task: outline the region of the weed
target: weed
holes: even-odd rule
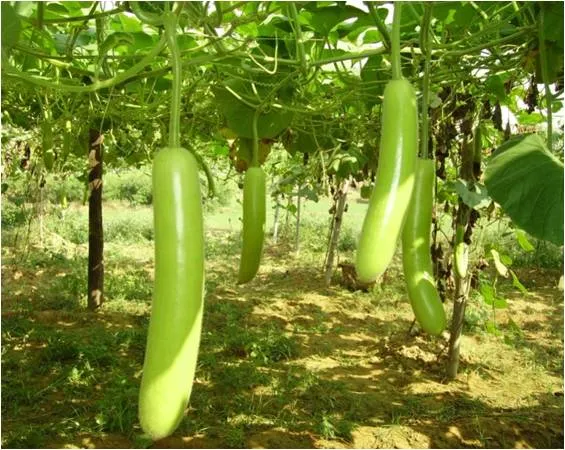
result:
[[[97,402],[97,412],[95,416],[95,420],[99,431],[110,432],[120,432],[131,433],[133,426],[137,421],[137,415],[138,385],[127,378],[123,377],[119,377],[108,386],[106,387],[103,399]]]
[[[118,170],[106,173],[104,180],[104,198],[108,200],[121,200],[129,202],[130,205],[147,205],[152,203],[152,192],[151,171],[149,167],[145,167],[140,169],[132,169]]]
[[[11,432],[7,437],[3,435],[2,438],[2,448],[21,448],[23,449],[30,448],[28,449],[37,448],[35,449],[44,448],[45,439],[49,437],[40,426],[35,426],[30,425],[17,429],[17,432]]]
[[[225,441],[228,448],[246,448],[245,431],[241,424],[236,426],[225,426],[223,433],[223,437]]]
[[[78,360],[81,351],[79,343],[73,337],[60,333],[59,333],[48,336],[46,344],[47,344],[45,348],[41,350],[40,361],[43,364],[56,361],[64,363],[70,362]]]
[[[338,247],[338,250],[342,252],[353,252],[357,247],[357,236],[350,227],[343,227],[340,232]]]

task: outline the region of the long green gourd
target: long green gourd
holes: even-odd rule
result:
[[[261,167],[249,167],[246,172],[244,178],[243,211],[242,253],[241,256],[238,278],[238,283],[245,283],[253,279],[257,273],[259,268],[264,239],[266,216],[266,178],[265,173]]]
[[[173,89],[169,138],[169,146],[156,153],[153,164],[153,201],[155,236],[155,278],[153,299],[139,399],[139,417],[142,429],[155,441],[173,433],[181,421],[190,397],[195,373],[202,325],[204,282],[204,243],[200,185],[196,160],[190,152],[180,147],[180,117],[181,63],[175,35],[176,17],[169,12],[164,20],[166,34],[173,61]]]
[[[400,22],[400,2],[395,2],[392,41],[392,54],[393,79],[385,87],[382,109],[382,121],[378,163],[375,185],[370,198],[360,237],[356,258],[356,270],[359,281],[367,283],[374,281],[386,270],[394,255],[411,197],[414,183],[414,173],[418,148],[418,117],[416,95],[412,85],[401,76],[400,63],[399,32]]]
[[[266,176],[264,171],[259,164],[259,139],[257,126],[260,109],[258,108],[255,112],[252,123],[253,137],[253,141],[251,167],[248,168],[244,176],[243,209],[242,251],[239,268],[238,283],[242,284],[252,280],[258,272],[263,248],[266,217]]]
[[[418,159],[415,180],[415,184],[410,206],[402,232],[403,272],[412,308],[417,320],[424,331],[434,335],[439,335],[446,328],[446,318],[444,309],[436,287],[430,251],[430,242],[435,174],[435,164],[433,160],[427,159]]]
[[[417,320],[424,331],[434,335],[440,335],[446,325],[446,318],[444,309],[436,286],[430,249],[430,242],[435,182],[435,163],[433,159],[427,159],[429,154],[428,141],[428,101],[430,66],[429,36],[432,13],[432,4],[426,4],[421,28],[420,43],[425,59],[422,95],[422,124],[420,145],[422,157],[417,159],[416,166],[414,188],[402,233],[402,248],[404,276],[411,305]]]

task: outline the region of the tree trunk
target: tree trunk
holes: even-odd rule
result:
[[[288,233],[291,211],[290,213],[290,208],[293,203],[292,193],[289,193],[287,197],[287,206],[285,220],[285,234]]]
[[[470,276],[461,277],[455,272],[456,294],[454,305],[453,314],[450,331],[450,335],[447,372],[447,378],[451,380],[456,378],[458,371],[460,356],[460,347],[462,331],[469,292],[470,282]]]
[[[470,269],[466,263],[467,268],[462,276],[458,273],[457,266],[454,271],[456,290],[452,320],[450,330],[450,337],[448,355],[447,378],[451,380],[456,378],[458,371],[460,355],[460,348],[462,331],[466,307],[469,295],[470,283]],[[454,256],[459,243],[465,243],[465,258],[468,258],[468,245],[471,243],[470,238],[470,232],[472,227],[469,222],[471,210],[460,197],[455,222]],[[473,170],[474,148],[467,136],[461,146],[461,158],[460,177],[469,182],[468,187],[472,190],[474,181]]]
[[[331,228],[332,226],[332,231],[331,231],[324,273],[326,287],[330,285],[336,251],[338,245],[340,232],[345,208],[347,195],[350,181],[346,178],[336,193],[337,201],[337,205],[334,213]]]
[[[45,189],[44,180],[42,180],[40,184],[39,195],[38,209],[39,231],[40,247],[43,248],[44,246],[45,235],[44,230],[44,224],[45,202]]]
[[[299,186],[297,194],[297,218],[296,223],[295,244],[295,253],[298,257],[300,249],[299,246],[300,242],[299,238],[300,236],[300,232],[301,210],[301,205],[302,201],[300,194],[300,186]]]
[[[104,302],[103,294],[104,270],[103,251],[103,232],[102,209],[102,173],[103,153],[102,149],[103,137],[98,130],[90,129],[89,136],[89,153],[88,157],[90,170],[88,179],[89,183],[89,246],[88,269],[88,309],[92,311],[98,309]]]
[[[274,218],[273,229],[273,244],[277,244],[278,238],[279,223],[280,205],[279,200],[279,196],[277,195],[275,199],[276,203],[275,208]]]

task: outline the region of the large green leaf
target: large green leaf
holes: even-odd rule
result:
[[[260,104],[265,95],[270,91],[263,86],[255,86],[258,96],[256,95],[250,82],[237,79],[229,79],[221,86],[213,90],[219,109],[225,117],[229,128],[235,132],[239,137],[253,138],[252,121],[256,109],[244,103]],[[259,115],[257,126],[259,138],[274,138],[290,125],[293,117],[293,113],[285,109],[280,101],[285,89],[281,88],[279,96],[268,111]]]
[[[470,189],[466,180],[458,179],[453,182],[447,182],[445,188],[457,193],[465,204],[471,208],[478,209],[487,207],[491,202],[490,196],[484,186],[479,183],[473,183],[472,189]]]
[[[564,181],[563,164],[547,150],[539,135],[532,134],[524,136],[518,136],[508,141],[496,150],[493,156],[488,162],[485,174],[485,183],[490,195],[520,228],[537,238],[547,240],[559,245],[563,245]]]
[[[313,2],[309,2],[304,10],[300,12],[300,16],[304,22],[316,32],[322,35],[327,36],[334,27],[345,20],[363,15],[364,13],[353,7],[341,2],[334,3],[330,6],[322,7],[319,3]]]
[[[3,50],[10,50],[18,41],[21,28],[19,19],[13,7],[7,2],[2,2],[1,7],[1,45]]]

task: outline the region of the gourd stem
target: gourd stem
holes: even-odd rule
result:
[[[252,150],[252,154],[251,167],[259,167],[259,148],[258,125],[258,119],[260,111],[260,107],[257,107],[254,114],[252,124],[252,133],[253,137]]]
[[[547,145],[549,150],[552,151],[552,122],[551,93],[548,80],[549,77],[547,63],[547,54],[545,42],[545,31],[544,27],[545,19],[545,9],[543,4],[540,4],[539,21],[539,47],[542,78],[545,92],[547,117]]]
[[[149,12],[144,11],[140,6],[138,1],[130,1],[129,5],[132,12],[139,20],[145,23],[155,26],[159,26],[163,24],[163,18],[156,14]]]
[[[181,57],[176,37],[176,31],[177,19],[174,13],[169,12],[165,14],[164,21],[167,44],[171,53],[172,80],[172,90],[170,111],[169,134],[169,147],[175,148],[180,147],[180,114],[181,102],[182,80],[182,64]]]
[[[430,59],[431,55],[430,42],[430,25],[431,21],[433,4],[431,2],[425,4],[425,10],[421,28],[420,41],[421,50],[424,56],[424,74],[422,84],[422,109],[421,113],[422,117],[421,138],[421,156],[424,160],[428,158],[429,150],[428,146],[429,126],[429,115],[428,115],[430,75]]]
[[[302,32],[299,20],[296,6],[294,2],[289,2],[289,14],[292,20],[292,23],[296,37],[296,44],[297,54],[303,74],[306,75],[307,73],[307,63]]]
[[[392,29],[391,46],[391,54],[392,76],[392,80],[400,80],[402,77],[401,65],[400,56],[400,23],[402,6],[402,2],[396,1],[398,2],[394,2],[394,9]]]

